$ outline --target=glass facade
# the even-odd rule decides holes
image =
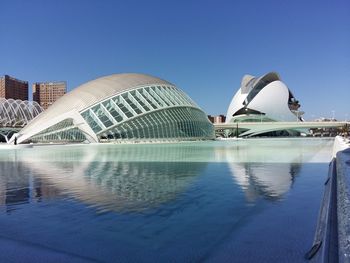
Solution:
[[[190,98],[176,87],[170,86],[146,86],[119,94],[98,103],[81,112],[81,114],[91,128],[96,134],[100,141],[111,140],[132,140],[155,139],[206,139],[213,138],[213,128],[206,116]]]
[[[54,125],[44,130],[31,138],[32,143],[33,142],[82,142],[86,140],[86,138],[84,134],[76,127],[75,126],[72,119],[67,119]]]
[[[103,140],[128,139],[134,140],[137,139],[175,139],[177,138],[182,139],[211,138],[212,134],[211,133],[210,124],[203,120],[203,117],[207,117],[200,111],[192,108],[172,108],[167,110],[156,111],[150,114],[147,114],[123,123],[99,134],[99,138]]]
[[[214,139],[214,130],[213,126],[209,121],[206,115],[185,93],[173,86],[151,85],[125,91],[114,96],[105,99],[80,111],[81,115],[91,129],[95,134],[99,142],[130,140],[128,141],[157,140],[189,140]],[[31,137],[30,140],[34,142],[62,141],[73,142],[81,142],[86,140],[84,133],[75,125],[73,119],[66,119],[52,126]]]

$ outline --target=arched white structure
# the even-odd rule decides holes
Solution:
[[[214,135],[213,127],[202,110],[182,91],[172,84],[161,79],[141,74],[114,74],[91,81],[84,84],[63,96],[35,120],[27,125],[18,135],[18,143],[29,141],[38,142],[52,142],[56,141],[79,142],[85,141],[96,142],[111,140],[144,140],[167,139],[185,140],[202,139],[211,139]]]
[[[43,109],[37,102],[31,101],[32,102],[19,100],[0,98],[0,128],[6,127],[13,128],[23,127],[43,111]]]
[[[249,122],[294,121],[302,121],[301,115],[302,117],[303,112],[299,110],[300,105],[291,92],[281,80],[277,73],[271,72],[258,78],[250,75],[245,75],[242,80],[240,89],[237,91],[230,104],[227,112],[226,123]]]
[[[9,138],[42,112],[43,112],[43,108],[36,102],[32,102],[19,100],[0,98],[0,141],[4,142],[8,142]]]

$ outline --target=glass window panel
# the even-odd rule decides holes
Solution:
[[[138,103],[146,110],[144,111],[149,111],[150,110],[148,106],[143,102],[145,101],[143,101],[139,98],[137,98]]]
[[[113,122],[109,119],[107,115],[103,109],[100,105],[98,105],[92,108],[92,109],[101,122],[103,123],[105,127],[109,127],[113,125]]]
[[[141,104],[140,105],[139,100],[137,96],[136,97],[136,92],[134,91],[130,91],[132,92],[128,93],[128,98],[136,108],[133,110],[139,114],[145,112],[145,110]]]
[[[117,122],[121,122],[123,119],[123,118],[116,110],[112,104],[110,100],[106,101],[103,104],[108,111],[113,117]]]
[[[183,103],[182,101],[177,98],[176,94],[168,87],[164,86],[163,85],[161,90],[171,102],[175,105],[182,105]]]
[[[126,107],[123,103],[116,103],[117,105],[125,115],[129,118],[133,117],[133,115]]]
[[[102,130],[102,129],[98,124],[91,116],[89,112],[89,110],[88,110],[83,113],[82,114],[83,117],[94,132],[96,133]]]
[[[173,104],[168,100],[166,96],[155,87],[151,87],[150,90],[152,91],[152,95],[160,101],[163,101],[162,105],[163,104],[165,104],[167,106],[173,106]]]
[[[144,101],[137,97],[137,99],[139,103],[145,110],[145,111],[149,111],[150,109],[145,103]]]
[[[127,98],[125,98],[125,100],[132,108],[137,114],[141,114],[142,112],[137,106],[137,105],[132,102],[131,99]]]
[[[106,114],[102,114],[104,115],[100,115],[99,118],[103,124],[107,128],[113,125],[113,123],[108,117]]]
[[[172,90],[182,102],[182,105],[186,105],[188,104],[192,105],[192,102],[187,99],[187,98],[183,96],[181,92],[175,88],[172,88]]]
[[[171,105],[169,104],[160,97],[159,96],[154,90],[154,86],[153,88],[151,87],[147,87],[146,89],[151,96],[157,103],[163,107],[165,107]]]
[[[147,101],[154,109],[157,109],[162,105],[164,104],[159,104],[159,101],[157,104],[157,102],[154,98],[149,92],[147,89],[148,88],[143,88],[145,89],[141,89],[143,90],[139,92],[142,93],[143,96]],[[155,102],[152,101],[154,100]]]
[[[147,111],[151,110],[152,105],[150,105],[149,101],[144,97],[146,96],[142,94],[142,89],[140,89],[136,92],[135,90],[136,98],[143,108]]]

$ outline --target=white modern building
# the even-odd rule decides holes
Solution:
[[[302,116],[304,112],[299,110],[300,106],[299,102],[285,84],[281,80],[278,74],[274,72],[271,72],[260,77],[256,77],[249,75],[245,75],[242,80],[241,86],[234,96],[229,106],[226,117],[226,123],[257,122],[296,121],[303,121]]]
[[[132,74],[116,74],[102,77],[79,86],[59,99],[49,108],[31,122],[16,135],[18,143],[35,142],[95,142],[116,141],[191,140],[214,139],[214,128],[207,118],[206,114],[181,90],[171,83],[161,79],[146,75],[130,73]],[[15,141],[13,135],[11,142]]]
[[[299,111],[300,105],[286,85],[282,82],[278,74],[273,71],[258,78],[250,75],[245,75],[242,80],[241,86],[233,98],[228,109],[226,119],[226,123],[249,121],[302,121],[302,116],[303,112]]]

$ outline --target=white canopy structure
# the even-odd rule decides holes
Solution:
[[[31,101],[32,102],[19,100],[0,98],[0,127],[9,127],[14,128],[23,127],[43,111],[43,109],[37,102]]]
[[[0,98],[0,141],[8,141],[9,136],[18,131],[26,125],[43,111],[43,109],[37,102],[31,101],[26,101],[10,99]]]

